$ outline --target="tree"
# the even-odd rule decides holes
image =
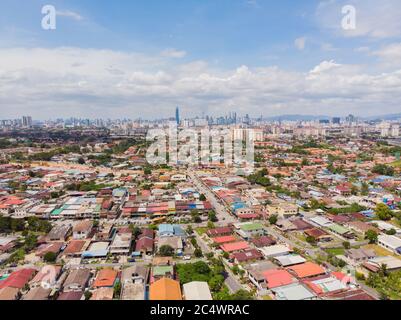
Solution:
[[[352,247],[351,246],[350,242],[346,241],[344,242],[343,243],[343,247],[348,250]]]
[[[372,230],[368,230],[365,234],[365,239],[366,237],[367,241],[368,239],[370,244],[374,244],[377,243],[378,239],[378,235],[376,231]]]
[[[224,282],[224,277],[220,274],[216,274],[210,278],[208,282],[209,286],[212,291],[216,292],[220,290]]]
[[[200,201],[206,201],[207,200],[205,195],[203,194],[201,194],[199,198]]]
[[[114,297],[118,299],[119,297],[120,299],[121,289],[121,282],[119,281],[115,284],[114,289]]]
[[[254,298],[253,294],[245,290],[241,289],[232,295],[230,300],[248,300],[254,300]]]
[[[196,248],[194,252],[194,254],[196,258],[200,258],[203,257],[203,254],[201,249],[200,248]]]
[[[377,216],[380,220],[386,221],[391,220],[392,216],[392,211],[388,206],[383,203],[379,203],[376,207],[375,212]]]
[[[86,300],[90,300],[92,296],[92,293],[88,290],[84,292],[85,301]]]
[[[396,235],[397,231],[393,228],[393,229],[386,231],[386,234],[389,235]]]
[[[274,214],[269,217],[269,222],[271,225],[275,225],[278,221],[278,215],[276,214]]]
[[[383,164],[378,164],[377,166],[376,164],[372,170],[372,172],[378,174],[388,176],[393,176],[394,174],[394,168],[391,166],[390,166]]]
[[[208,221],[207,228],[210,229],[214,229],[215,227],[214,223],[212,221]]]
[[[57,256],[57,254],[53,252],[48,252],[44,255],[43,260],[48,263],[52,263],[56,262]]]
[[[31,233],[28,233],[25,238],[25,244],[24,246],[26,251],[28,252],[34,249],[37,245],[37,236]]]
[[[132,233],[134,239],[135,239],[142,233],[141,229],[133,224],[129,224],[131,225],[129,227]]]
[[[211,211],[208,213],[208,217],[211,222],[217,222],[218,220],[217,216],[215,212],[216,211]]]
[[[388,268],[386,264],[382,264],[380,267],[379,274],[384,277],[387,277],[388,275]]]
[[[310,244],[315,245],[316,243],[316,238],[315,238],[312,236],[308,236],[306,239],[306,241]]]
[[[193,228],[191,225],[189,225],[186,230],[188,235],[192,235],[194,233]]]
[[[167,245],[162,245],[164,246],[161,246],[159,250],[159,254],[164,257],[170,257],[174,255],[175,251],[171,246]]]
[[[191,212],[191,216],[194,223],[201,223],[202,221],[201,217],[200,219],[200,215],[198,211],[199,210],[192,210]]]
[[[85,159],[81,157],[78,159],[78,164],[82,165],[85,164]]]
[[[144,170],[144,174],[147,175],[151,175],[152,174],[152,170],[148,167],[147,166]]]

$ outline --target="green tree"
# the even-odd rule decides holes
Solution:
[[[55,263],[57,258],[57,254],[53,252],[48,252],[44,255],[43,259],[45,262],[50,263]]]
[[[186,230],[188,235],[192,235],[194,232],[193,227],[190,225],[189,225]]]
[[[372,230],[368,230],[365,234],[365,239],[366,237],[367,241],[368,239],[370,244],[374,244],[377,243],[378,239],[378,235],[376,231]]]
[[[277,224],[278,220],[278,215],[276,214],[274,214],[270,216],[269,218],[269,222],[272,226],[273,225]]]
[[[200,201],[206,201],[207,200],[205,195],[203,194],[201,194],[199,198]]]
[[[129,224],[131,225],[129,227],[132,233],[134,239],[136,239],[142,232],[142,230],[138,227],[133,224]]]
[[[118,280],[114,286],[114,298],[118,299],[120,298],[121,290],[121,282],[119,281]]]
[[[164,257],[170,257],[174,255],[175,251],[171,246],[167,245],[162,245],[164,246],[161,246],[159,250],[159,254]]]
[[[245,300],[247,301],[254,300],[254,295],[251,293],[245,290],[241,289],[232,295],[230,300],[236,301],[239,300]]]
[[[391,166],[390,166],[383,164],[378,164],[377,166],[376,164],[372,170],[372,172],[378,174],[388,176],[393,176],[394,174],[394,168]]]
[[[312,236],[308,236],[306,239],[306,241],[310,244],[315,245],[316,243],[316,238],[315,238]]]
[[[375,211],[375,212],[377,216],[380,220],[386,221],[391,220],[392,216],[392,211],[388,206],[383,203],[380,203],[376,206]]]
[[[343,242],[343,247],[348,250],[352,247],[351,246],[350,242],[346,241]]]
[[[203,257],[203,254],[201,249],[200,248],[196,248],[194,251],[194,254],[196,258],[200,258]]]
[[[208,217],[211,222],[217,222],[218,220],[215,210],[214,212],[213,210],[208,213]]]

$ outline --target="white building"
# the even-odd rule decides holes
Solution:
[[[194,281],[183,285],[183,292],[185,300],[193,301],[200,300],[213,300],[212,297],[208,284],[205,282]]]
[[[378,238],[378,244],[382,247],[393,252],[397,254],[401,254],[401,239],[395,236],[387,235],[380,235]]]

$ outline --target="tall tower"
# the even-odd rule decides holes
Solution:
[[[177,105],[176,112],[176,121],[178,127],[180,124],[180,111],[178,106]]]

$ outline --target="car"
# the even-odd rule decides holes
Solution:
[[[185,256],[184,255],[183,260],[187,261],[191,260],[191,256]]]

